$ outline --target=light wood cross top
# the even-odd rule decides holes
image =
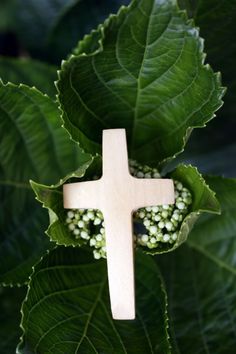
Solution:
[[[85,209],[89,208],[98,209],[103,213],[104,219],[106,242],[108,273],[110,299],[113,318],[118,320],[135,319],[134,261],[133,257],[134,249],[132,217],[133,211],[142,207],[174,203],[174,188],[173,181],[168,179],[139,179],[131,176],[129,170],[126,137],[125,129],[112,129],[103,131],[103,174],[101,179],[95,181],[81,182],[63,185],[64,203],[64,208],[75,209]]]

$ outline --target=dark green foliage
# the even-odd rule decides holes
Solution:
[[[170,0],[135,0],[127,7],[122,7],[116,15],[105,18],[119,9],[120,5],[128,4],[127,0],[42,0],[3,0],[0,5],[0,53],[18,53],[21,58],[0,57],[0,284],[0,310],[1,315],[0,340],[0,354],[14,353],[16,345],[18,354],[128,353],[193,354],[230,354],[235,352],[236,342],[235,313],[236,275],[236,180],[219,177],[203,177],[191,163],[204,172],[235,176],[235,115],[236,1],[204,0]],[[142,163],[158,167],[163,176],[167,175],[179,180],[190,189],[194,201],[182,225],[181,236],[171,253],[152,256],[136,251],[137,317],[135,321],[113,321],[110,312],[105,261],[94,261],[90,248],[79,248],[66,229],[62,201],[62,184],[69,180],[88,179],[101,174],[101,152],[101,134],[103,128],[127,128],[129,156]],[[228,86],[224,106],[217,114],[217,118],[209,122],[221,105],[224,92],[220,74],[213,71],[222,71],[223,86]],[[31,186],[45,209],[36,201]],[[65,59],[57,76],[57,66]],[[20,309],[24,297],[22,316]],[[205,39],[205,49],[201,37]],[[58,93],[56,97],[55,79]]]

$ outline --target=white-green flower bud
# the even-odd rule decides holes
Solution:
[[[79,229],[74,229],[73,232],[74,235],[77,236],[81,233],[80,232]]]
[[[69,230],[73,231],[75,229],[75,225],[72,223],[68,225]]]
[[[147,245],[147,247],[151,249],[155,247],[155,244],[153,244],[150,242],[148,242]]]
[[[138,172],[137,175],[138,178],[143,178],[144,177],[144,173],[142,172]]]
[[[96,244],[96,240],[92,238],[90,240],[90,246],[95,246]]]
[[[96,217],[94,221],[94,225],[97,225],[101,224],[101,220],[102,221],[100,218]]]
[[[143,219],[145,217],[145,213],[141,211],[139,214],[139,218]]]
[[[151,209],[153,213],[157,213],[159,211],[159,207],[157,206],[152,207]]]
[[[143,235],[142,235],[141,239],[144,243],[148,242],[148,238],[149,239],[147,235],[145,234]]]
[[[86,215],[82,215],[84,216],[82,217],[85,222],[89,221],[89,219],[88,215],[84,214]]]
[[[81,231],[81,233],[80,234],[83,239],[88,239],[89,237],[87,232],[85,231]]]
[[[153,235],[157,233],[157,227],[155,226],[150,226],[149,231],[151,235]]]
[[[175,232],[174,235],[173,233],[171,237],[174,242],[177,238],[177,234]]]
[[[162,211],[161,215],[163,218],[167,218],[168,217],[168,213],[165,209],[164,211]]]
[[[182,183],[178,182],[176,186],[177,190],[181,191],[183,188],[183,187]]]
[[[67,215],[68,217],[68,218],[72,219],[74,216],[74,212],[72,211],[68,211]]]
[[[97,251],[94,250],[93,252],[94,256],[95,259],[99,260],[101,258],[101,254]]]
[[[176,204],[178,208],[178,209],[182,210],[185,209],[185,205],[184,202],[177,202],[177,204]]]
[[[170,235],[169,234],[165,234],[163,237],[163,241],[166,242],[168,242],[170,239]]]
[[[160,174],[157,172],[156,171],[153,175],[154,178],[160,178]]]
[[[161,221],[158,223],[158,227],[161,229],[163,229],[165,227],[165,223],[162,221]]]
[[[143,223],[145,225],[143,226],[149,227],[151,223],[150,220],[145,219]]]
[[[152,210],[152,207],[146,207],[145,210],[149,212],[153,211]]]
[[[169,221],[165,223],[165,228],[169,231],[171,231],[173,228],[173,224]]]
[[[83,228],[85,224],[84,221],[80,220],[80,222],[79,220],[77,224],[79,228]]]
[[[179,219],[179,215],[176,213],[174,213],[173,216],[172,216],[174,220],[178,221]]]
[[[151,173],[145,173],[145,178],[151,178]]]
[[[161,216],[159,215],[155,215],[154,218],[155,221],[157,222],[161,220]]]
[[[102,239],[103,239],[101,234],[98,234],[96,237],[97,242],[98,241],[102,241]]]

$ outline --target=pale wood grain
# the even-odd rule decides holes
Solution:
[[[109,286],[112,314],[114,319],[135,319],[135,297],[134,274],[134,247],[132,223],[132,215],[133,211],[141,207],[164,204],[174,204],[174,186],[172,180],[164,179],[138,179],[131,176],[129,172],[126,136],[124,129],[103,130],[103,173],[102,178],[96,181],[82,182],[63,185],[64,203],[64,207],[73,209],[82,208],[91,208],[100,209],[104,216],[106,240],[108,273]]]

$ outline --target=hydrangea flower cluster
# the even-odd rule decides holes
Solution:
[[[104,225],[104,221],[102,213],[98,210],[92,209],[79,209],[75,210],[69,210],[67,213],[66,223],[68,224],[68,229],[73,233],[74,237],[78,240],[80,244],[89,244],[93,249],[94,247],[93,253],[95,259],[106,258],[105,232]]]
[[[135,239],[136,246],[145,247],[149,249],[160,249],[164,246],[170,246],[176,242],[181,225],[184,218],[188,212],[189,208],[192,203],[192,197],[190,192],[180,181],[174,181],[175,193],[175,205],[152,206],[139,209],[133,214]],[[94,259],[106,258],[106,248],[104,222],[102,213],[100,211],[91,209],[80,209],[78,210],[69,210],[67,213],[66,223],[70,231],[80,244],[89,244],[93,251]],[[137,178],[161,178],[157,169],[140,165],[136,161],[130,160],[130,173]]]

